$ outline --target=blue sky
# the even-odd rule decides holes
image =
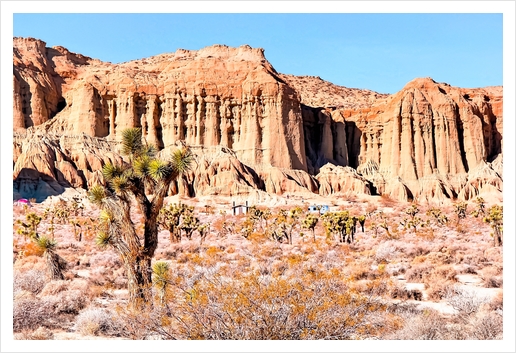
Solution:
[[[167,52],[173,52],[179,48],[196,50],[214,44],[237,46],[244,44],[264,48],[266,57],[279,72],[298,75],[313,75],[343,86],[370,89],[383,93],[395,93],[415,77],[431,77],[436,81],[462,87],[479,87],[503,84],[502,49],[502,14],[471,13],[467,14],[370,14],[366,13],[314,14],[261,14],[257,13],[237,14],[145,14],[135,13],[121,14],[47,13],[20,14],[14,13],[13,36],[32,37],[44,40],[48,46],[62,45],[72,51],[110,62],[122,62]]]

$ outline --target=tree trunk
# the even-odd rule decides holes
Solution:
[[[499,229],[495,227],[494,230],[493,234],[494,242],[494,246],[496,247],[501,246],[502,242],[501,235]]]
[[[146,256],[140,256],[133,261],[126,259],[125,264],[127,274],[128,282],[129,305],[136,308],[152,302],[152,277],[151,258]]]
[[[44,252],[44,258],[45,256],[47,266],[48,274],[51,280],[63,280],[64,278],[62,271],[61,261],[58,254],[52,251],[48,250]]]

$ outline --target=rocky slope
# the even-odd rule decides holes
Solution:
[[[412,80],[400,92],[389,96],[370,91],[337,86],[316,77],[301,77],[279,74],[265,58],[263,50],[244,46],[238,48],[216,45],[196,51],[184,50],[120,64],[107,63],[70,52],[62,47],[47,48],[45,42],[30,38],[14,38],[13,61],[14,185],[17,192],[23,196],[57,194],[66,186],[85,188],[99,181],[98,168],[107,161],[120,161],[116,142],[119,132],[128,127],[141,127],[147,141],[166,151],[184,143],[192,147],[198,156],[195,169],[173,189],[192,196],[201,194],[242,195],[257,189],[278,194],[289,192],[317,192],[323,195],[347,191],[371,194],[387,194],[400,200],[419,199],[470,198],[484,192],[502,194],[502,88],[463,89],[436,82],[429,78]]]

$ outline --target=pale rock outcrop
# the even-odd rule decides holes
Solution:
[[[491,163],[482,162],[473,169],[468,175],[468,179],[466,184],[460,191],[457,198],[468,201],[475,198],[481,194],[490,193],[501,194],[503,190],[503,181],[502,176],[497,173],[492,167]]]
[[[27,133],[18,133],[14,135],[14,146],[20,146],[14,149],[19,151],[13,155],[14,166],[13,171],[14,191],[27,198],[46,198],[42,196],[48,191],[48,195],[56,195],[62,193],[65,187],[86,188],[102,181],[100,170],[105,163],[122,163],[122,158],[115,151],[116,145],[102,139],[93,138],[86,135],[72,136],[30,132]]]
[[[274,167],[270,167],[258,171],[258,173],[265,184],[265,191],[269,193],[276,194],[294,193],[299,192],[318,193],[318,182],[314,177],[303,171],[299,170],[294,170],[282,169]]]
[[[384,187],[384,191],[381,195],[386,195],[395,200],[406,202],[412,200],[413,198],[412,192],[410,190],[403,182],[400,177],[391,177],[385,182]]]
[[[358,174],[353,168],[348,167],[336,166],[329,163],[322,167],[321,167],[319,172],[315,177],[319,183],[319,194],[324,196],[335,193],[346,192],[351,192],[361,194],[370,194],[369,182]]]
[[[446,194],[456,196],[464,185],[460,180],[467,177],[468,173],[484,162],[492,159],[502,151],[502,90],[496,86],[479,89],[463,89],[436,82],[429,78],[411,80],[399,93],[378,100],[369,105],[363,104],[360,108],[329,110],[320,108],[304,107],[302,111],[305,126],[308,171],[317,172],[319,167],[327,162],[351,167],[362,173],[362,166],[370,161],[377,165],[374,175],[362,174],[372,182],[373,189],[380,193],[387,192],[386,183],[397,185],[399,180],[404,186],[391,186],[392,192],[402,198],[409,197],[425,199],[439,198]],[[347,150],[347,161],[341,156],[344,145]],[[447,186],[438,186],[444,182]]]
[[[301,112],[298,94],[280,79],[272,66],[264,57],[263,50],[244,46],[238,48],[216,45],[196,51],[185,50],[115,65],[74,54],[61,47],[45,48],[45,43],[34,39],[14,38],[15,55],[14,72],[15,80],[20,77],[25,79],[14,86],[14,109],[19,113],[24,94],[31,107],[23,116],[34,125],[44,124],[45,132],[79,134],[116,139],[122,130],[129,127],[142,127],[146,140],[162,148],[181,140],[192,146],[224,146],[233,149],[240,160],[253,165],[271,165],[283,168],[306,170]],[[22,122],[15,114],[14,123],[19,129],[31,125]],[[57,106],[59,99],[66,105],[58,112]],[[39,66],[31,65],[35,61]]]
[[[234,156],[229,153],[222,152],[210,158],[205,154],[201,154],[197,161],[196,166],[187,179],[196,195],[217,195],[232,196],[249,192],[249,189],[263,189],[263,183],[254,170],[243,164]]]

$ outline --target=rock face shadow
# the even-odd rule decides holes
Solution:
[[[20,172],[17,178],[13,179],[13,199],[16,200],[22,198],[30,199],[35,198],[37,203],[44,201],[47,197],[59,195],[65,192],[65,187],[49,176],[41,173],[36,170],[29,168],[23,168]]]

